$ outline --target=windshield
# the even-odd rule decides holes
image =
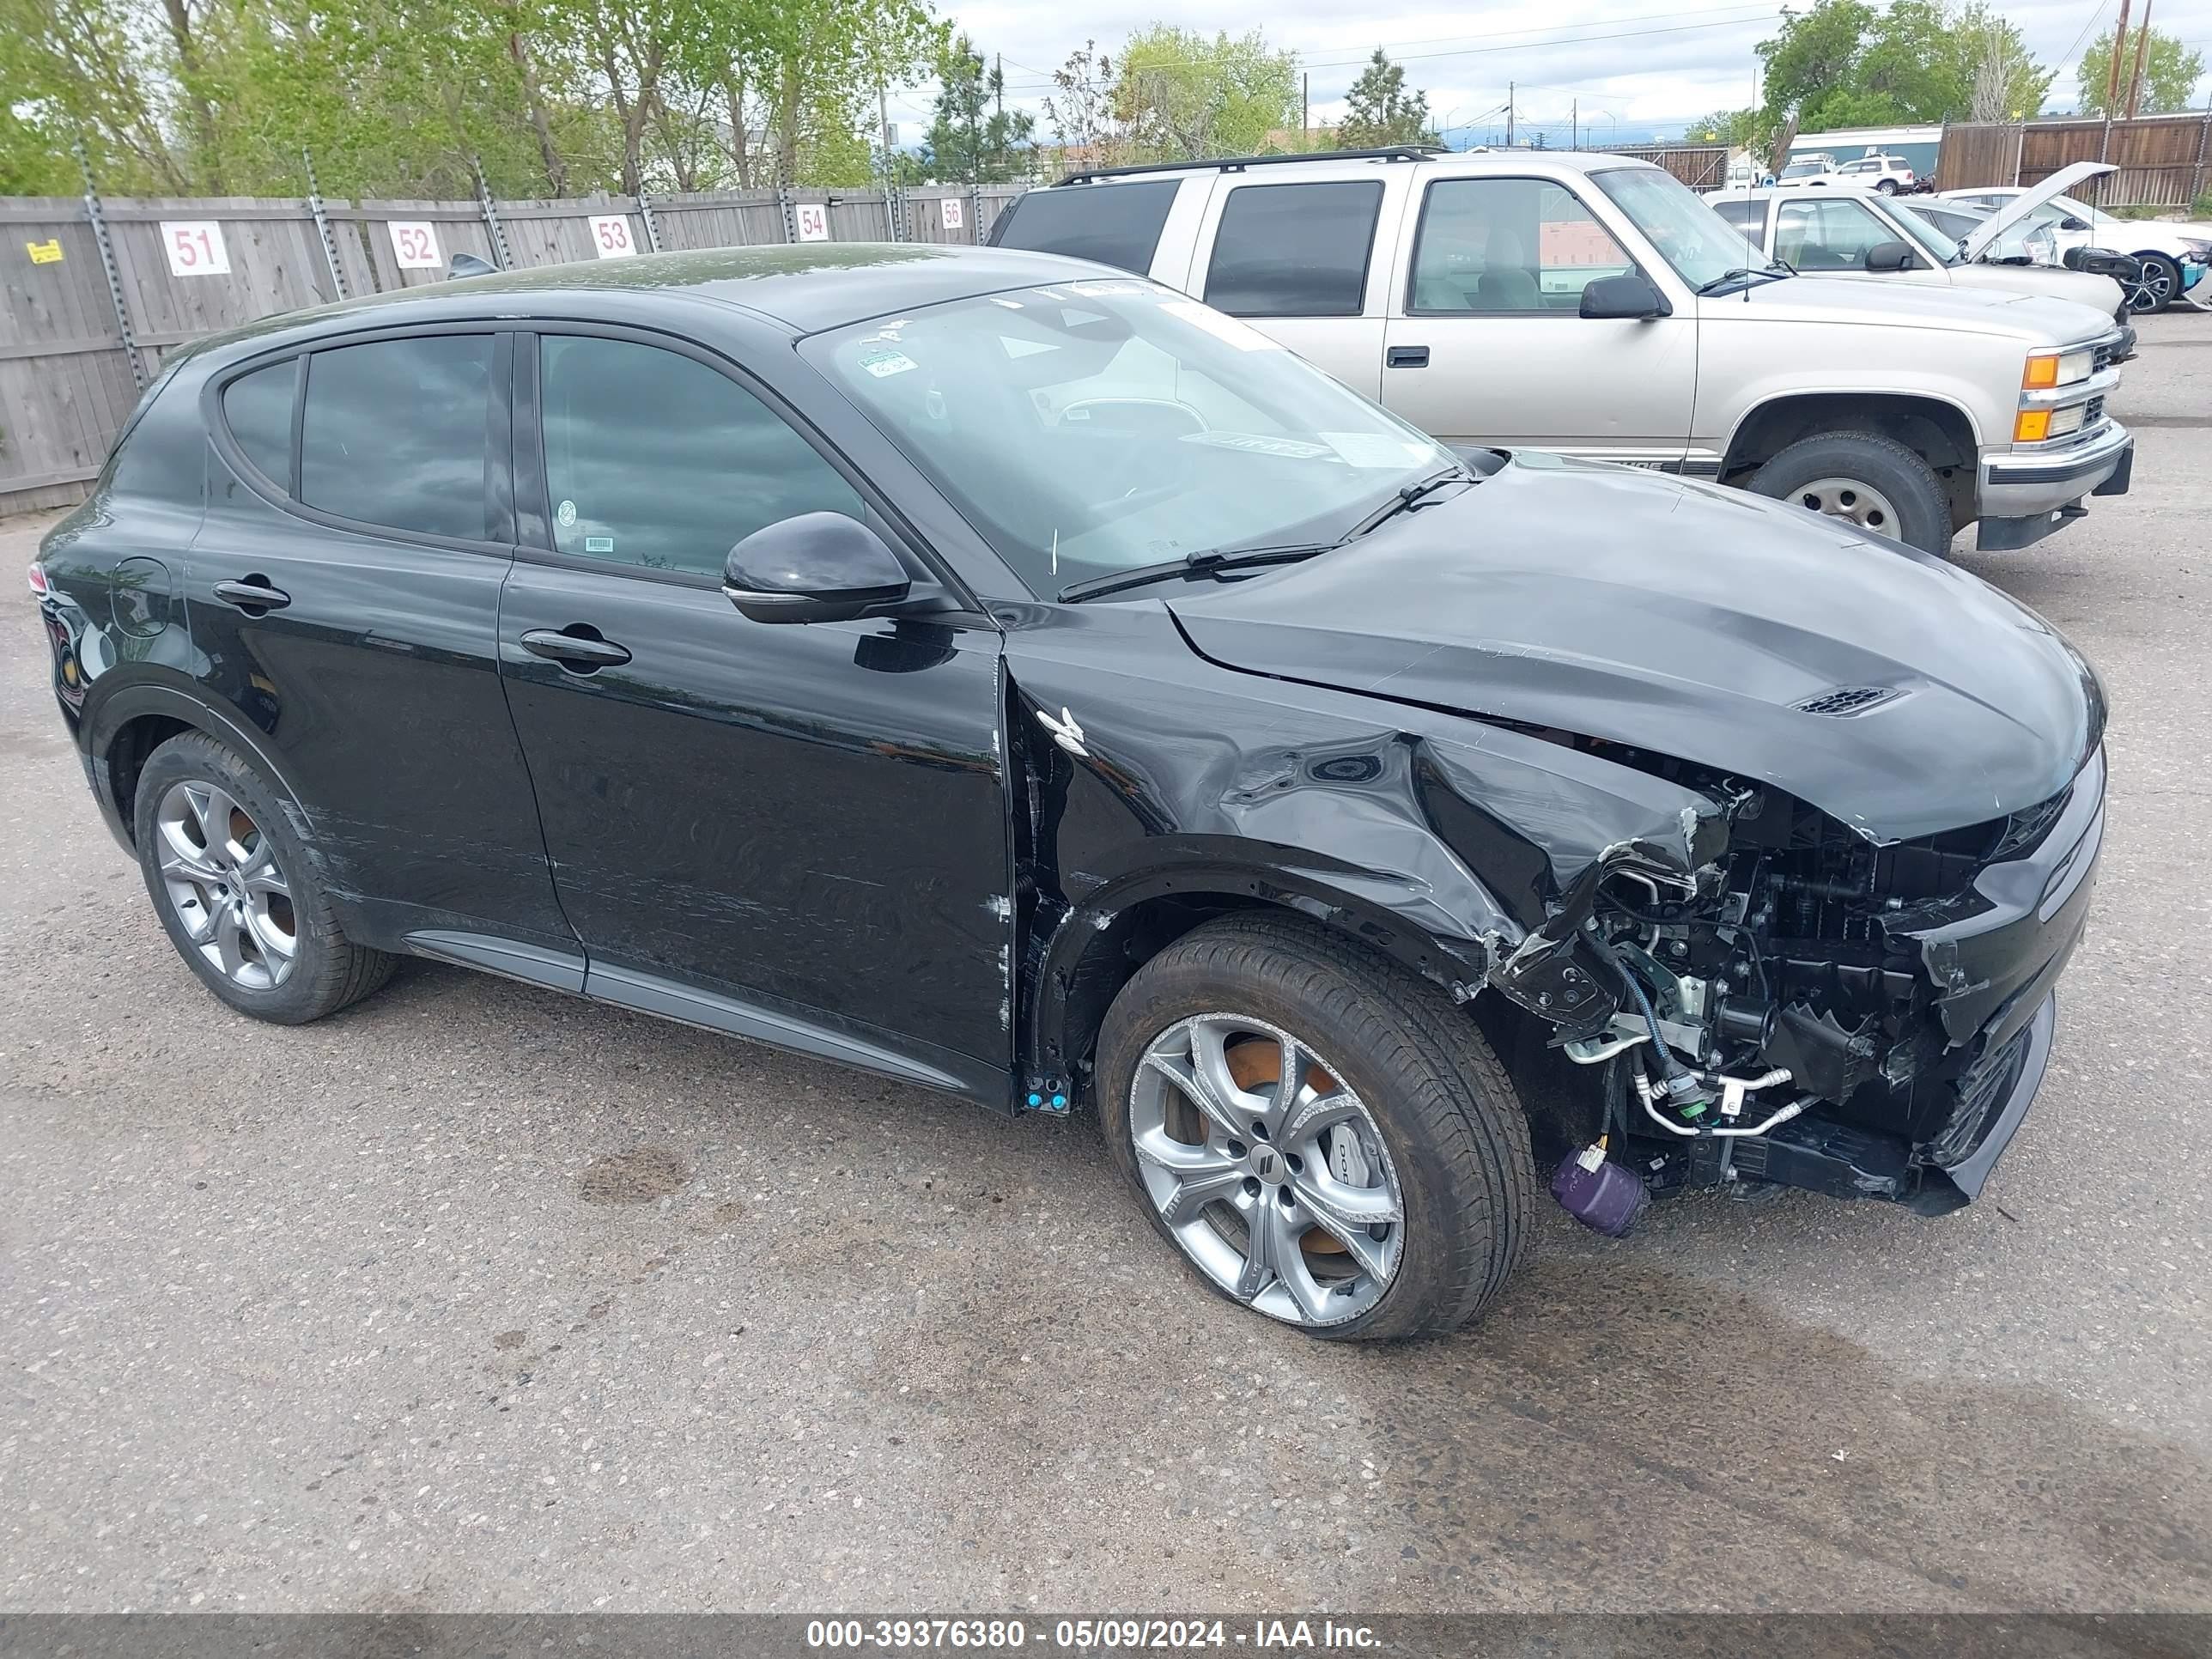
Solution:
[[[1620,167],[1591,174],[1598,187],[1626,214],[1679,276],[1693,289],[1704,289],[1747,264],[1745,235],[1713,210],[1710,205],[1670,174],[1654,167]],[[1754,252],[1747,263],[1762,268],[1765,263]]]
[[[1915,207],[1900,203],[1891,203],[1888,207],[1897,224],[1907,235],[1941,264],[1949,265],[1960,263],[1958,247],[1966,233],[1948,236],[1941,227],[1922,215]]]
[[[1825,161],[1792,161],[1785,166],[1779,178],[1785,181],[1815,175],[1829,171],[1828,165]]]
[[[1146,280],[1084,281],[960,300],[818,336],[804,349],[901,451],[937,484],[1035,592],[1051,596],[1077,583],[1206,551],[1339,541],[1406,486],[1456,464],[1455,456],[1245,325]]]

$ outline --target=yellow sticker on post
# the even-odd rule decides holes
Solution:
[[[31,261],[33,264],[45,264],[64,262],[64,252],[58,238],[52,238],[42,242],[33,241],[24,244]]]

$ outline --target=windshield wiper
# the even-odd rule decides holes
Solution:
[[[1748,284],[1753,279],[1763,277],[1771,280],[1778,280],[1794,273],[1786,267],[1770,266],[1762,268],[1736,268],[1729,270],[1700,285],[1695,291],[1701,297],[1713,296],[1729,284],[1740,282]]]
[[[1464,465],[1458,464],[1397,489],[1391,499],[1352,527],[1342,539],[1346,544],[1369,532],[1401,512],[1408,510],[1448,483],[1473,481],[1473,476]]]
[[[1077,603],[1162,580],[1215,575],[1218,573],[1295,562],[1333,550],[1339,543],[1310,543],[1256,548],[1202,550],[1176,560],[1140,566],[1074,583],[1061,590],[1056,598],[1062,603]]]

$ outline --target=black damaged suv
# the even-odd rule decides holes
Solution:
[[[188,968],[232,1007],[280,1023],[314,1019],[377,988],[401,953],[462,963],[969,1095],[997,1109],[1061,1111],[1085,1096],[1157,1224],[1213,1286],[1270,1316],[1334,1337],[1444,1328],[1480,1310],[1517,1257],[1534,1186],[1529,1122],[1570,1150],[1554,1189],[1594,1225],[1624,1226],[1650,1189],[1763,1181],[1948,1210],[1978,1192],[2039,1086],[2053,1030],[2053,986],[2084,925],[2103,817],[2102,694],[2087,665],[2045,623],[1966,574],[1778,504],[1601,464],[1443,449],[1239,324],[1147,281],[1041,255],[905,246],[726,251],[480,278],[279,319],[185,353],[145,398],[89,501],[49,535],[32,574],[86,776]]]

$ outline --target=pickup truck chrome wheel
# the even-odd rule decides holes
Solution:
[[[1885,494],[1863,481],[1838,476],[1814,479],[1794,492],[1791,498],[1810,510],[1846,520],[1867,532],[1895,539],[1899,536],[1897,510]]]
[[[1132,1083],[1127,1124],[1142,1184],[1168,1231],[1202,1273],[1238,1300],[1289,1324],[1332,1325],[1356,1317],[1380,1300],[1397,1273],[1404,1248],[1405,1198],[1375,1118],[1328,1061],[1290,1031],[1251,1017],[1218,1012],[1180,1019],[1146,1045]]]
[[[167,900],[192,947],[223,977],[248,989],[271,990],[289,979],[298,958],[299,945],[290,889],[271,843],[241,805],[218,784],[188,780],[172,785],[162,797],[156,815],[159,866]]]

